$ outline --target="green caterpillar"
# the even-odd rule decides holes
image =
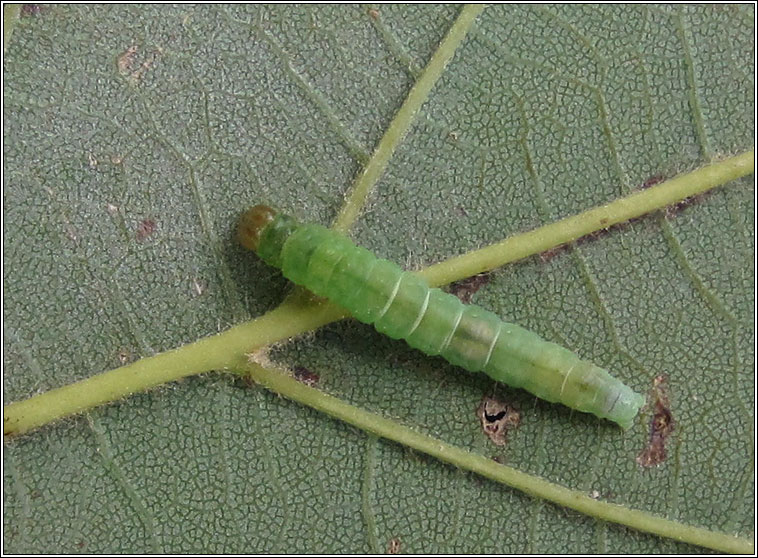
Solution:
[[[374,326],[378,331],[396,339],[404,339],[411,346],[431,356],[440,355],[451,363],[473,372],[482,371],[494,379],[514,387],[522,388],[543,399],[614,421],[625,429],[630,427],[645,399],[598,366],[581,359],[572,352],[516,325],[504,322],[495,314],[475,305],[465,305],[457,297],[427,285],[422,278],[357,246],[341,234],[316,224],[303,224],[264,205],[248,209],[240,221],[238,236],[243,246],[255,251],[267,264],[280,268],[287,279],[349,310],[356,319]]]

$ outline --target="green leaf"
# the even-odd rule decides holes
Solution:
[[[461,9],[455,6],[79,6],[49,6],[20,20],[5,55],[4,402],[16,401],[227,329],[276,306],[289,288],[277,274],[233,244],[234,219],[245,206],[262,200],[308,220],[329,223],[338,215],[347,191]],[[666,373],[675,427],[663,465],[642,470],[634,459],[649,439],[645,422],[625,434],[611,425],[540,401],[424,356],[355,322],[337,323],[268,353],[269,360],[318,374],[318,387],[354,406],[381,414],[451,444],[603,500],[750,540],[753,534],[754,212],[751,177],[558,251],[499,269],[473,300],[607,367],[641,392]],[[225,374],[210,374],[171,384],[42,429],[5,445],[5,552],[383,552],[396,540],[402,552],[694,552],[694,548],[580,515],[377,438]],[[479,16],[394,154],[351,233],[358,243],[415,269],[609,201],[657,180],[753,146],[753,13],[747,6],[602,7],[490,6]],[[474,414],[480,399],[494,391],[521,409],[521,425],[503,449],[490,444]]]

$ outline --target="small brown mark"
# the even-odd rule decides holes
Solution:
[[[651,187],[661,183],[666,180],[665,176],[661,174],[655,174],[646,179],[643,183],[640,188],[643,189],[647,189]]]
[[[490,282],[491,278],[491,273],[485,272],[476,275],[451,284],[448,291],[459,298],[463,303],[467,304],[471,303],[472,298],[475,293]]]
[[[43,6],[39,4],[23,4],[21,14],[23,16],[35,16],[41,13],[43,9]]]
[[[12,420],[8,417],[4,416],[4,438],[9,439],[17,435],[18,431],[17,426],[18,420]]]
[[[539,254],[539,258],[543,263],[547,263],[560,254],[567,250],[568,245],[564,244],[544,251]]]
[[[375,8],[369,8],[367,11],[368,15],[374,19],[376,21],[379,17],[379,11]]]
[[[667,440],[674,430],[675,424],[668,394],[668,378],[664,375],[658,375],[653,381],[653,386],[650,391],[648,401],[652,401],[653,413],[650,422],[649,438],[647,446],[637,455],[636,462],[643,467],[659,466],[667,458],[666,445]]]
[[[293,370],[294,376],[297,380],[311,387],[313,387],[317,385],[320,379],[319,375],[305,367],[301,366],[295,366]]]
[[[125,50],[119,57],[117,61],[118,69],[122,75],[126,75],[130,73],[133,59],[137,51],[137,45],[132,45]]]
[[[710,193],[710,191],[694,195],[685,199],[670,205],[665,208],[665,215],[667,219],[674,218],[680,212],[690,206],[703,201]]]
[[[127,363],[130,359],[130,352],[125,349],[121,349],[118,354],[118,358],[119,362],[123,365]]]
[[[387,554],[399,554],[401,550],[401,541],[398,537],[394,537],[389,540],[387,548]]]
[[[136,237],[138,241],[143,241],[154,233],[157,228],[157,224],[156,221],[150,218],[146,218],[141,220],[137,227],[136,233]]]
[[[117,64],[119,73],[128,78],[131,83],[135,85],[139,82],[146,72],[152,67],[159,56],[163,54],[163,49],[158,47],[151,53],[141,56],[145,59],[140,63],[137,59],[138,53],[138,49],[137,45],[132,45],[125,50],[117,59]]]
[[[240,377],[240,381],[241,380],[245,387],[250,388],[256,387],[258,384],[250,375],[246,374],[241,376]]]
[[[508,404],[495,398],[486,395],[482,400],[477,410],[477,415],[480,420],[483,431],[495,445],[502,446],[506,444],[509,431],[513,430],[518,427],[520,420],[520,414],[515,408]]]

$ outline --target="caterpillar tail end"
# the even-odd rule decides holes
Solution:
[[[275,210],[268,206],[264,205],[257,205],[250,208],[243,213],[238,224],[237,235],[238,240],[242,246],[250,250],[257,252],[262,232],[274,219],[277,214]]]
[[[633,426],[636,418],[641,408],[645,403],[645,398],[624,385],[612,409],[605,418],[617,423],[622,429],[627,430]]]

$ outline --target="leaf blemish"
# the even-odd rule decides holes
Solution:
[[[679,213],[690,206],[701,202],[709,196],[709,192],[705,192],[687,198],[677,203],[667,206],[665,210],[665,215],[667,219],[674,218]]]
[[[21,12],[21,16],[36,16],[42,12],[43,6],[39,4],[23,4]]]
[[[295,366],[293,369],[293,374],[296,379],[301,382],[311,387],[313,387],[319,383],[320,377],[318,374],[305,367],[301,366]]]
[[[14,426],[7,417],[4,417],[4,439],[9,439],[17,435],[17,432]]]
[[[477,410],[477,416],[480,420],[483,431],[495,445],[502,446],[506,444],[509,431],[513,430],[518,427],[520,420],[520,413],[513,407],[509,404],[489,396],[485,396],[482,400]]]
[[[118,353],[118,359],[119,361],[122,366],[126,364],[130,359],[130,355],[129,351],[125,349],[121,349]]]
[[[484,286],[486,286],[491,280],[491,272],[484,272],[451,284],[448,290],[452,294],[458,297],[464,304],[470,304],[472,300],[473,295]]]
[[[136,237],[138,241],[143,241],[154,233],[157,228],[157,224],[156,221],[150,218],[146,218],[141,220],[137,227],[136,232]]]
[[[130,69],[132,62],[134,56],[137,51],[137,45],[132,45],[123,52],[119,57],[117,62],[119,73],[126,75],[130,73]]]
[[[163,49],[160,47],[156,47],[153,52],[147,55],[143,55],[144,60],[140,63],[138,59],[138,45],[131,45],[118,57],[117,62],[118,71],[123,76],[127,78],[132,85],[137,85],[144,76],[144,75],[155,63],[159,56],[163,54]]]
[[[401,540],[397,537],[393,537],[388,543],[387,554],[399,554],[401,547]]]
[[[636,461],[641,467],[648,467],[660,465],[667,458],[666,441],[674,430],[675,422],[670,407],[670,402],[668,394],[668,381],[666,375],[660,375],[654,378],[649,398],[653,406],[653,414],[650,421],[650,428],[648,444],[637,456]]]
[[[564,245],[554,247],[545,251],[540,253],[539,256],[540,260],[544,263],[548,263],[556,256],[560,254],[566,250],[568,245],[564,243]]]
[[[641,189],[647,189],[661,183],[666,179],[665,175],[657,174],[652,176],[645,180],[641,186]]]

